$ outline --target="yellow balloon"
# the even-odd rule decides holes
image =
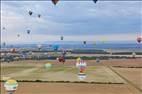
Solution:
[[[11,85],[16,84],[18,84],[16,80],[10,79],[11,80],[7,80],[6,83],[7,84]]]
[[[75,60],[78,62],[82,61],[81,60],[81,58],[79,57]]]

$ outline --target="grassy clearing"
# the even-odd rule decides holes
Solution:
[[[78,78],[78,69],[74,66],[67,66],[63,65],[55,66],[54,65],[50,68],[45,68],[44,63],[38,63],[37,65],[33,64],[34,65],[30,64],[29,63],[29,67],[28,64],[23,65],[23,63],[18,63],[17,65],[15,64],[11,66],[2,66],[2,76],[9,76],[15,79],[20,80],[32,80],[51,81],[81,81]],[[109,83],[123,83],[124,81],[118,76],[108,68],[104,66],[88,66],[85,72],[86,72],[87,78],[83,81],[88,82],[95,82],[100,83],[98,82]]]
[[[12,67],[9,66],[7,67],[1,67],[1,75],[5,75],[13,73],[20,71],[21,71],[32,68],[33,67],[23,66],[19,67],[15,66],[10,66]]]

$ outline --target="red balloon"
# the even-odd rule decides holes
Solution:
[[[56,5],[59,0],[52,0],[53,4]]]
[[[17,52],[16,51],[16,50],[17,49],[13,48],[9,50],[13,53]]]
[[[141,43],[142,39],[142,37],[138,37],[137,40],[138,43]]]

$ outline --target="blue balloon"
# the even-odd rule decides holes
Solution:
[[[54,45],[53,48],[56,52],[59,48],[59,45]]]

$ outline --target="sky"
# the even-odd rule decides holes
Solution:
[[[60,36],[64,36],[64,41],[119,41],[135,41],[142,31],[142,2],[140,1],[98,1],[96,4],[92,1],[59,1],[56,6],[52,4],[53,3],[49,0],[50,1],[2,1],[1,6],[1,27],[5,27],[6,29],[5,30],[1,29],[1,34],[2,40],[3,42],[12,43],[34,43],[38,42],[43,43],[49,41],[60,41]],[[28,15],[29,10],[33,12],[32,16]],[[26,33],[29,28],[32,32],[29,34]],[[39,19],[37,16],[39,13],[41,16]],[[21,35],[19,36],[21,37],[17,37],[17,34]]]

